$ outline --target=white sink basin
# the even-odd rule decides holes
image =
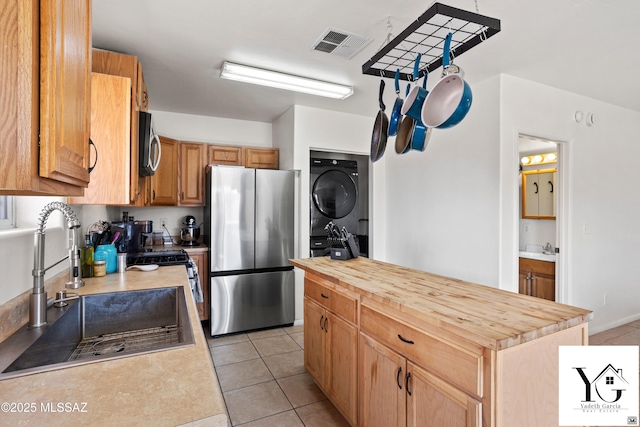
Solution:
[[[551,262],[555,262],[556,260],[556,255],[554,254],[545,254],[541,253],[524,251],[520,251],[519,253],[519,257],[522,258],[526,258]]]

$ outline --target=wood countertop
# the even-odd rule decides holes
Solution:
[[[76,425],[110,426],[114,425],[143,426],[228,426],[228,418],[210,354],[193,298],[187,298],[188,312],[193,332],[195,345],[35,374],[0,381],[0,405],[15,403],[20,412],[7,412],[4,405],[0,414],[0,426],[30,425],[37,426]],[[86,286],[73,291],[81,295],[110,292],[178,286],[184,286],[189,289],[184,266],[160,267],[152,272],[131,271],[121,274],[115,273],[99,278],[85,279]],[[35,411],[25,412],[25,405],[29,405]],[[53,412],[51,408],[60,410]]]
[[[591,320],[593,313],[587,310],[520,294],[510,292],[361,257],[347,261],[333,260],[328,257],[290,260],[293,265],[361,295],[408,314],[420,320],[494,350],[500,350],[518,345]]]

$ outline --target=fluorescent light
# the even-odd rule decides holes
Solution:
[[[219,77],[227,79],[300,92],[337,99],[344,99],[353,94],[353,87],[331,83],[269,70],[252,67],[228,62],[224,61]]]

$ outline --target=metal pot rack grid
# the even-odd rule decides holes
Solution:
[[[362,73],[381,77],[394,78],[396,69],[400,69],[400,79],[409,81],[413,81],[413,64],[418,53],[423,54],[420,66],[420,77],[439,68],[442,64],[442,57],[444,40],[449,32],[452,32],[451,55],[454,59],[500,31],[500,20],[438,3],[434,3],[431,7],[397,36],[382,48],[368,61],[362,65]]]

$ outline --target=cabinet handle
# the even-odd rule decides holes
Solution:
[[[325,333],[329,332],[328,331],[328,326],[327,321],[328,323],[328,317],[325,317],[324,326]]]
[[[398,369],[396,381],[397,381],[397,384],[400,390],[402,389],[402,384],[400,379],[402,372],[402,367],[399,367]]]
[[[535,194],[538,194],[538,183],[536,182],[532,183],[535,185],[536,191],[535,189]]]
[[[321,329],[324,329],[323,325],[324,315],[322,315],[320,321],[320,325]]]
[[[411,372],[408,372],[406,378],[406,385],[405,383],[406,390],[408,395],[411,396],[412,394],[409,387],[411,375]]]
[[[552,181],[548,181],[549,185],[550,183],[551,188],[550,192],[553,193],[554,189],[554,187]]]
[[[321,297],[327,299],[330,297],[326,295],[325,295],[322,293],[321,292]]]
[[[91,173],[94,169],[97,163],[98,159],[98,152],[97,148],[91,139],[89,139],[89,144],[90,148],[92,145],[95,151],[95,157],[94,164],[88,168],[88,173]]]
[[[184,201],[184,192],[181,192],[181,200]]]
[[[408,340],[404,338],[399,334],[398,333],[398,338],[402,341],[409,344],[414,344],[414,341]]]

